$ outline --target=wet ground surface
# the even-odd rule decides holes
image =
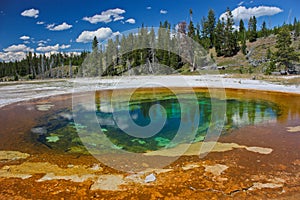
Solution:
[[[282,108],[282,113],[276,122],[270,122],[254,126],[247,126],[234,130],[219,138],[218,142],[234,147],[223,151],[217,150],[201,158],[197,155],[184,155],[163,169],[154,169],[156,163],[167,157],[157,155],[147,157],[140,163],[145,169],[137,173],[119,171],[104,165],[92,156],[58,151],[35,141],[31,134],[31,128],[37,125],[38,120],[45,115],[50,115],[57,110],[71,107],[72,99],[71,95],[66,95],[13,104],[1,108],[0,117],[1,124],[0,137],[0,199],[152,199],[299,199],[300,193],[300,96],[281,93],[259,92],[240,90],[227,90],[227,98],[250,98],[267,100],[277,104]],[[257,147],[273,150],[270,152],[257,152],[253,147]],[[236,148],[236,145],[251,147],[255,151],[250,151],[245,148]],[[112,155],[106,154],[102,159],[111,159]],[[155,180],[145,182],[150,174]],[[117,159],[122,161],[121,165],[126,166],[126,159]],[[36,105],[49,105],[43,107]]]

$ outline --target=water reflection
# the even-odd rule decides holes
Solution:
[[[116,145],[126,150],[137,151],[137,147],[143,151],[152,150],[156,150],[163,146],[170,145],[170,142],[174,137],[178,130],[181,119],[188,126],[193,126],[194,124],[198,124],[196,138],[189,138],[189,133],[182,137],[182,143],[200,141],[204,140],[207,131],[211,123],[217,123],[211,121],[211,114],[212,110],[211,102],[211,98],[207,97],[207,94],[203,94],[197,93],[200,116],[195,116],[189,99],[187,94],[186,96],[184,104],[185,109],[181,109],[178,101],[176,95],[157,95],[161,97],[154,100],[149,99],[139,100],[132,100],[128,106],[128,102],[121,102],[114,103],[115,106],[108,109],[107,107],[111,105],[103,99],[102,100],[98,99],[97,112],[97,116],[101,126],[107,130],[106,135]],[[279,108],[274,104],[266,101],[252,100],[238,101],[240,100],[228,99],[230,100],[213,100],[221,105],[225,101],[227,106],[225,124],[223,132],[246,125],[255,125],[264,122],[276,122],[276,119],[279,114]],[[152,106],[159,104],[165,109],[167,118],[165,125],[155,136],[148,138],[134,138],[124,132],[128,127],[126,127],[128,120],[132,120],[140,126],[147,126],[151,121],[149,115],[149,111]],[[127,119],[125,113],[122,119],[122,127],[116,125],[113,115],[123,116],[121,114],[129,111],[131,119]],[[164,116],[159,108],[153,111],[152,116],[156,120],[164,120]],[[199,120],[199,123],[195,123],[195,119]],[[107,124],[104,122],[110,122]]]
[[[119,148],[133,152],[144,152],[157,150],[161,148],[174,146],[180,143],[188,143],[201,141],[205,139],[206,133],[210,125],[218,122],[211,121],[212,110],[211,99],[207,93],[197,93],[200,116],[196,115],[189,94],[180,94],[184,100],[184,104],[179,104],[178,99],[173,93],[160,93],[138,94],[132,97],[130,102],[123,102],[121,97],[112,103],[108,93],[102,92],[95,97],[96,113],[102,131],[109,140],[114,144],[114,148]],[[39,134],[37,139],[49,147],[65,151],[87,153],[85,148],[82,143],[87,144],[96,151],[98,146],[104,146],[102,136],[79,124],[74,123],[72,119],[63,117],[62,113],[71,113],[70,110],[57,111],[57,116],[50,117],[39,126],[45,129]],[[255,125],[268,122],[275,122],[280,113],[279,107],[275,104],[267,101],[257,100],[246,100],[228,99],[226,100],[214,99],[214,103],[217,108],[226,101],[227,107],[225,125],[223,131],[224,135],[228,130],[247,125]],[[150,137],[135,137],[130,134],[126,134],[126,131],[130,131],[129,122],[131,120],[138,126],[145,127],[151,123],[151,119],[158,122],[165,120],[163,127],[154,135]],[[179,129],[180,123],[184,123],[183,130],[188,130],[181,133],[180,140],[173,141]],[[82,129],[84,134],[79,138],[75,129]],[[196,137],[191,137],[190,130],[196,131]],[[89,108],[84,112],[92,112]],[[125,114],[129,112],[130,119]],[[113,116],[118,115],[118,120]]]

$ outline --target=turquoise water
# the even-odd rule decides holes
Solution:
[[[124,102],[120,99],[112,104],[96,98],[95,113],[103,134],[109,139],[115,149],[121,149],[132,152],[139,152],[154,151],[162,148],[175,146],[180,143],[187,143],[203,141],[207,135],[207,132],[210,126],[219,121],[211,121],[212,113],[212,102],[214,102],[214,112],[218,112],[218,106],[226,104],[226,114],[222,134],[227,134],[230,130],[249,125],[255,125],[263,123],[268,123],[275,120],[280,114],[280,108],[275,104],[270,102],[259,100],[245,100],[229,99],[225,100],[215,99],[212,100],[207,93],[196,93],[197,99],[196,106],[188,94],[181,94],[181,105],[176,96],[172,94],[165,94],[161,93],[153,96],[134,99],[133,97],[130,102]],[[38,141],[53,149],[69,152],[88,153],[83,144],[96,151],[104,145],[99,134],[85,125],[75,123],[73,119],[71,110],[64,109],[58,111],[52,116],[47,116],[43,118],[37,128],[44,130],[37,133],[33,133],[33,137]],[[154,123],[154,127],[162,125],[155,135],[148,136],[153,129],[142,129],[152,123]],[[132,134],[135,130],[128,126],[131,120],[139,127],[142,131]],[[196,109],[200,109],[197,115],[194,114]],[[175,140],[174,137],[179,134],[182,135]],[[78,136],[77,131],[81,132],[80,137]],[[224,119],[220,116],[220,123]],[[32,132],[39,132],[34,128]],[[195,132],[195,135],[191,134],[191,130]],[[86,113],[91,112],[86,109]]]

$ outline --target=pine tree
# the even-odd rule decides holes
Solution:
[[[294,32],[295,30],[294,34],[294,38],[296,41],[297,37],[299,37],[300,33],[300,22],[295,19],[294,26]]]
[[[70,58],[69,63],[69,77],[72,78],[73,76],[72,62]]]
[[[93,43],[92,44],[92,48],[93,52],[97,52],[98,50],[98,41],[96,36],[94,36]]]
[[[114,64],[119,65],[119,60],[120,62],[119,55],[119,48],[120,42],[119,35],[116,35],[115,38],[114,45],[115,49],[114,47],[114,53],[113,51],[114,55],[116,62],[116,63]]]
[[[153,64],[155,61],[155,44],[156,46],[155,41],[156,43],[155,36],[155,32],[153,27],[152,27],[149,34],[149,44],[151,48],[150,51],[150,60]]]
[[[241,18],[239,25],[239,41],[241,41],[241,49],[243,54],[245,55],[247,54],[246,37],[246,31],[243,20]]]
[[[264,38],[268,36],[268,31],[266,26],[266,22],[264,21],[263,20],[261,32],[262,37],[264,37]]]
[[[248,24],[248,34],[249,42],[255,42],[257,39],[257,21],[255,16],[251,17],[250,18]]]
[[[195,41],[200,44],[201,39],[200,32],[200,24],[198,23],[197,22],[196,29]]]
[[[164,50],[163,52],[164,46],[164,41],[165,37],[164,39],[165,36],[164,31],[165,33],[165,29],[162,24],[161,22],[159,29],[158,30],[157,46],[156,55],[156,56],[159,61],[162,61],[164,56]]]
[[[216,20],[214,10],[210,9],[208,13],[207,27],[208,31],[207,31],[209,35],[210,43],[210,47],[213,47],[214,45],[214,32],[216,24]]]
[[[245,28],[244,21],[241,19],[239,23],[239,40],[242,41],[247,38],[245,36],[246,29]]]
[[[287,27],[283,27],[280,31],[277,37],[276,45],[277,51],[275,52],[276,60],[279,64],[285,67],[285,69],[287,69],[292,68],[291,63],[293,61],[297,61],[299,60],[299,56],[295,51],[295,49],[291,46],[292,44],[290,33]]]
[[[128,53],[127,50],[126,38],[124,34],[123,33],[120,43],[120,49],[121,61],[120,61],[122,66],[125,66],[126,65],[126,61],[128,57],[127,54]]]
[[[207,21],[206,17],[203,17],[201,21],[202,30],[201,32],[202,38],[201,36],[200,44],[205,48],[203,49],[207,49],[207,51],[210,47],[209,31],[208,26],[208,19]]]
[[[256,41],[257,37],[257,20],[255,16],[253,16],[253,36],[255,39]]]
[[[195,32],[195,28],[192,21],[190,21],[190,23],[188,27],[188,35],[191,39],[195,39],[195,34],[196,36]]]
[[[241,49],[243,54],[246,55],[247,53],[247,47],[246,42],[246,38],[244,37],[241,42]]]
[[[222,20],[222,22],[219,20],[218,20],[215,31],[215,49],[218,57],[222,56],[224,55],[223,51],[224,45],[224,26],[225,28],[224,20]]]
[[[236,34],[234,34],[234,30],[233,27],[234,23],[233,16],[229,8],[227,8],[226,15],[226,22],[224,32],[224,47],[223,52],[224,50],[224,56],[232,56],[236,54],[238,49],[237,38],[236,39]]]
[[[190,21],[193,21],[192,17],[193,13],[192,9],[190,7],[189,11],[190,17]]]

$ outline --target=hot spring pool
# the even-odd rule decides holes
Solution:
[[[141,198],[146,193],[152,193],[158,191],[167,196],[170,190],[177,195],[184,191],[184,197],[194,194],[202,196],[231,197],[242,198],[247,195],[264,198],[290,197],[295,194],[299,195],[300,143],[300,94],[295,94],[265,91],[226,89],[226,98],[221,97],[217,92],[212,97],[205,88],[193,88],[196,98],[196,102],[190,91],[184,88],[175,88],[177,96],[170,90],[163,88],[143,88],[136,90],[127,102],[126,100],[127,89],[120,89],[115,97],[112,90],[103,90],[93,94],[89,92],[54,96],[15,103],[1,108],[0,117],[1,124],[0,135],[0,170],[1,194],[6,194],[14,189],[16,195],[21,191],[26,191],[28,197],[42,194],[41,198],[55,194],[48,191],[67,191],[73,187],[75,193],[85,186],[90,195],[99,194],[109,198],[122,194],[127,195],[136,190]],[[116,184],[125,191],[102,191],[101,184]],[[200,151],[204,145],[209,144],[211,139],[218,142],[208,151]],[[156,180],[150,183],[144,183],[145,176],[155,174]],[[74,96],[87,102],[74,107]],[[211,127],[222,127],[218,135]],[[101,190],[90,191],[91,186],[99,186]],[[65,197],[70,193],[58,193],[59,197]],[[227,112],[222,113],[222,107],[225,103]],[[136,125],[131,128],[131,122]]]
[[[196,91],[195,95],[197,99],[196,104],[192,99],[192,94],[182,91],[176,95],[171,91],[167,89],[153,89],[141,90],[136,91],[131,97],[129,102],[122,99],[122,95],[117,99],[112,99],[111,96],[112,91],[100,91],[96,93],[94,100],[94,109],[87,108],[83,107],[79,108],[81,117],[85,119],[85,124],[78,123],[72,116],[79,113],[72,113],[72,108],[61,108],[56,110],[50,114],[45,115],[40,118],[37,125],[31,129],[31,136],[33,140],[46,146],[52,149],[64,152],[88,154],[87,148],[94,153],[102,153],[108,143],[103,138],[107,138],[110,142],[109,144],[111,149],[121,149],[129,152],[140,153],[158,150],[164,148],[171,148],[183,143],[193,143],[205,140],[209,127],[219,123],[222,127],[221,136],[229,133],[233,130],[250,125],[251,126],[269,123],[275,123],[282,113],[281,107],[276,103],[264,99],[254,98],[230,98],[222,99],[215,97],[211,98],[207,91]],[[159,125],[163,124],[161,129],[155,134],[148,137],[147,131],[151,132],[153,129],[130,134],[130,131],[135,132],[130,126],[130,120],[138,126],[143,128],[152,123]],[[212,120],[212,112],[218,112],[218,108],[226,104],[226,111],[225,116],[220,115],[220,119],[216,120]],[[89,122],[94,120],[88,118],[96,116],[99,130],[89,126]],[[212,101],[214,105],[214,110],[212,110]],[[179,134],[179,138],[173,139]],[[196,116],[195,109],[198,111]],[[179,133],[180,124],[181,128]]]

